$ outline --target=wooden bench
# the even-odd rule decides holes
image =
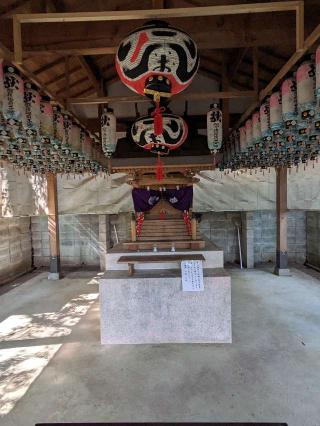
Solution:
[[[132,276],[134,271],[134,264],[139,263],[173,263],[190,260],[200,260],[204,261],[205,259],[203,255],[192,254],[188,255],[181,254],[181,255],[176,254],[174,255],[152,255],[130,256],[122,256],[118,259],[117,263],[128,263],[128,268],[129,276]]]

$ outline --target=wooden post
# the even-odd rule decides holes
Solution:
[[[223,99],[222,104],[222,112],[223,134],[223,143],[226,143],[229,133],[230,118],[229,109],[229,99]],[[222,69],[222,91],[228,91],[229,89],[229,85],[228,68],[227,70],[228,64],[228,58],[226,54],[223,56]]]
[[[276,209],[277,231],[277,241],[276,260],[276,264],[274,272],[277,275],[290,275],[288,267],[288,258],[287,227],[287,167],[276,167]]]
[[[137,240],[136,229],[136,223],[135,219],[131,219],[130,225],[131,229],[131,241],[134,242]]]
[[[23,61],[22,46],[21,26],[20,22],[16,16],[14,16],[13,19],[13,29],[14,49],[14,61],[18,64],[22,64]]]
[[[196,218],[192,218],[191,221],[191,236],[192,240],[196,240],[197,238],[197,222]]]
[[[253,65],[253,88],[256,93],[256,97],[258,100],[259,92],[259,70],[258,55],[258,51],[257,47],[253,47],[252,53]]]
[[[56,175],[52,173],[48,173],[47,176],[48,207],[48,228],[49,234],[50,256],[50,266],[48,278],[55,280],[60,279],[61,275],[60,254],[59,231],[58,211],[57,188],[57,180]]]
[[[66,56],[65,59],[65,94],[66,92],[65,101],[66,107],[68,110],[68,101],[67,101],[70,96],[70,63],[69,56]]]

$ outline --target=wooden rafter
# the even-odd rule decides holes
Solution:
[[[75,97],[76,98],[81,96],[88,95],[95,93],[96,93],[96,89],[92,88],[94,87],[91,87],[84,89],[74,95]],[[67,101],[69,105],[69,100],[67,100]],[[89,97],[88,99],[90,99]]]
[[[79,85],[84,83],[88,81],[88,79],[87,77],[83,77],[75,81],[69,85],[69,90],[71,90],[78,86]],[[62,89],[61,89],[56,92],[56,96],[59,96],[66,92],[66,89],[64,88]]]
[[[259,86],[259,70],[258,53],[258,49],[255,47],[253,47],[252,52],[253,73],[253,88],[257,94],[258,96]]]
[[[98,79],[91,67],[88,63],[86,59],[83,57],[79,57],[78,59],[80,63],[81,66],[87,75],[88,78],[91,84],[94,88],[97,93],[100,94],[100,84]]]
[[[47,86],[49,86],[60,83],[62,81],[65,79],[65,75],[66,74],[62,73],[49,80],[44,83]],[[81,70],[83,68],[79,66],[75,66],[77,67],[70,68],[70,74],[72,74]],[[87,80],[87,77],[86,78]]]
[[[165,6],[165,1],[163,0],[152,0],[152,7],[155,9],[163,9]]]
[[[16,0],[16,1],[9,5],[10,6],[2,7],[0,9],[0,18],[3,19],[7,18],[11,16],[16,12],[16,10],[23,6],[24,6],[29,3],[30,3],[30,0]]]
[[[50,69],[55,67],[55,66],[63,64],[65,60],[64,58],[59,58],[54,61],[47,63],[34,71],[35,74],[38,75],[43,73],[49,70]]]
[[[234,62],[230,68],[228,73],[228,77],[230,82],[231,83],[235,77],[242,62],[248,50],[248,47],[243,48],[239,49],[238,54]]]

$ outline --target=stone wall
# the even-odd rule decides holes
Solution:
[[[224,250],[224,262],[239,262],[239,252],[237,236],[237,230],[236,225],[241,226],[241,212],[211,212],[201,214],[199,225],[199,229],[202,236],[210,240]]]
[[[258,211],[256,212],[252,212],[253,216],[254,232],[254,263],[275,262],[276,244],[276,213],[268,211]],[[288,212],[288,258],[289,262],[303,264],[306,259],[306,213],[303,211],[296,211],[292,210]]]
[[[116,228],[117,234],[119,242],[121,242],[126,241],[130,239],[130,225],[131,213],[119,213],[118,215],[112,214],[114,215],[109,215],[110,219],[110,242],[112,246],[115,245],[117,240],[116,237],[115,226]]]
[[[0,217],[0,284],[3,284],[31,270],[32,268],[32,252],[30,228],[30,217],[22,217],[18,218],[14,217],[10,218],[6,218]]]
[[[64,266],[79,266],[83,265],[90,266],[98,266],[100,262],[99,257],[99,219],[98,215],[61,215],[59,218],[60,248],[61,264]],[[31,217],[32,240],[34,252],[34,265],[37,267],[48,266],[50,257],[49,240],[47,217]]]
[[[199,226],[202,235],[208,238],[213,242],[224,250],[224,254],[225,262],[239,262],[239,253],[236,224],[241,224],[242,232],[241,231],[242,248],[244,265],[248,259],[248,267],[252,267],[256,264],[275,261],[276,247],[276,213],[272,211],[256,211],[252,212],[232,212],[216,213],[214,212],[202,214]],[[306,259],[306,212],[293,210],[288,212],[288,248],[289,262],[293,262],[303,264]]]
[[[307,236],[306,251],[307,251],[306,255],[308,264],[317,268],[320,268],[320,211],[310,211],[306,213],[307,220],[306,218]]]
[[[113,246],[116,242],[116,235],[114,226],[116,226],[117,234],[120,242],[129,239],[129,224],[130,216],[126,213],[122,213],[118,215],[59,215],[59,221],[60,243],[60,254],[62,266],[95,266],[102,265],[103,260],[101,253],[106,250],[108,246]],[[49,238],[47,217],[31,217],[31,223],[32,239],[34,254],[34,265],[37,267],[48,266],[50,254],[49,245]]]
[[[213,212],[200,214],[199,228],[202,235],[213,242],[224,250],[224,258],[227,263],[239,262],[239,252],[237,236],[237,224],[241,227],[242,248],[244,264],[248,261],[248,268],[260,263],[275,261],[276,241],[276,217],[275,212],[265,211],[255,212]],[[63,266],[99,266],[104,269],[104,255],[107,249],[116,243],[115,227],[120,242],[130,239],[130,214],[123,213],[116,215],[61,215],[59,219],[61,262]],[[32,253],[34,266],[39,267],[47,267],[49,263],[49,238],[47,224],[47,217],[22,218],[0,218],[0,283],[14,278],[32,268]],[[320,212],[288,211],[288,247],[289,261],[302,264],[307,259],[310,264],[320,267],[320,246],[318,236],[320,232]]]

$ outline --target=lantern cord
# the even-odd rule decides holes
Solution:
[[[154,117],[154,132],[156,136],[161,135],[162,135],[163,131],[163,119],[162,114],[165,110],[165,107],[160,107],[160,103],[161,102],[157,101],[155,110],[153,111],[151,115]]]
[[[157,163],[156,170],[156,179],[159,181],[163,180],[164,176],[164,170],[163,163],[160,157],[160,153],[158,153]]]

